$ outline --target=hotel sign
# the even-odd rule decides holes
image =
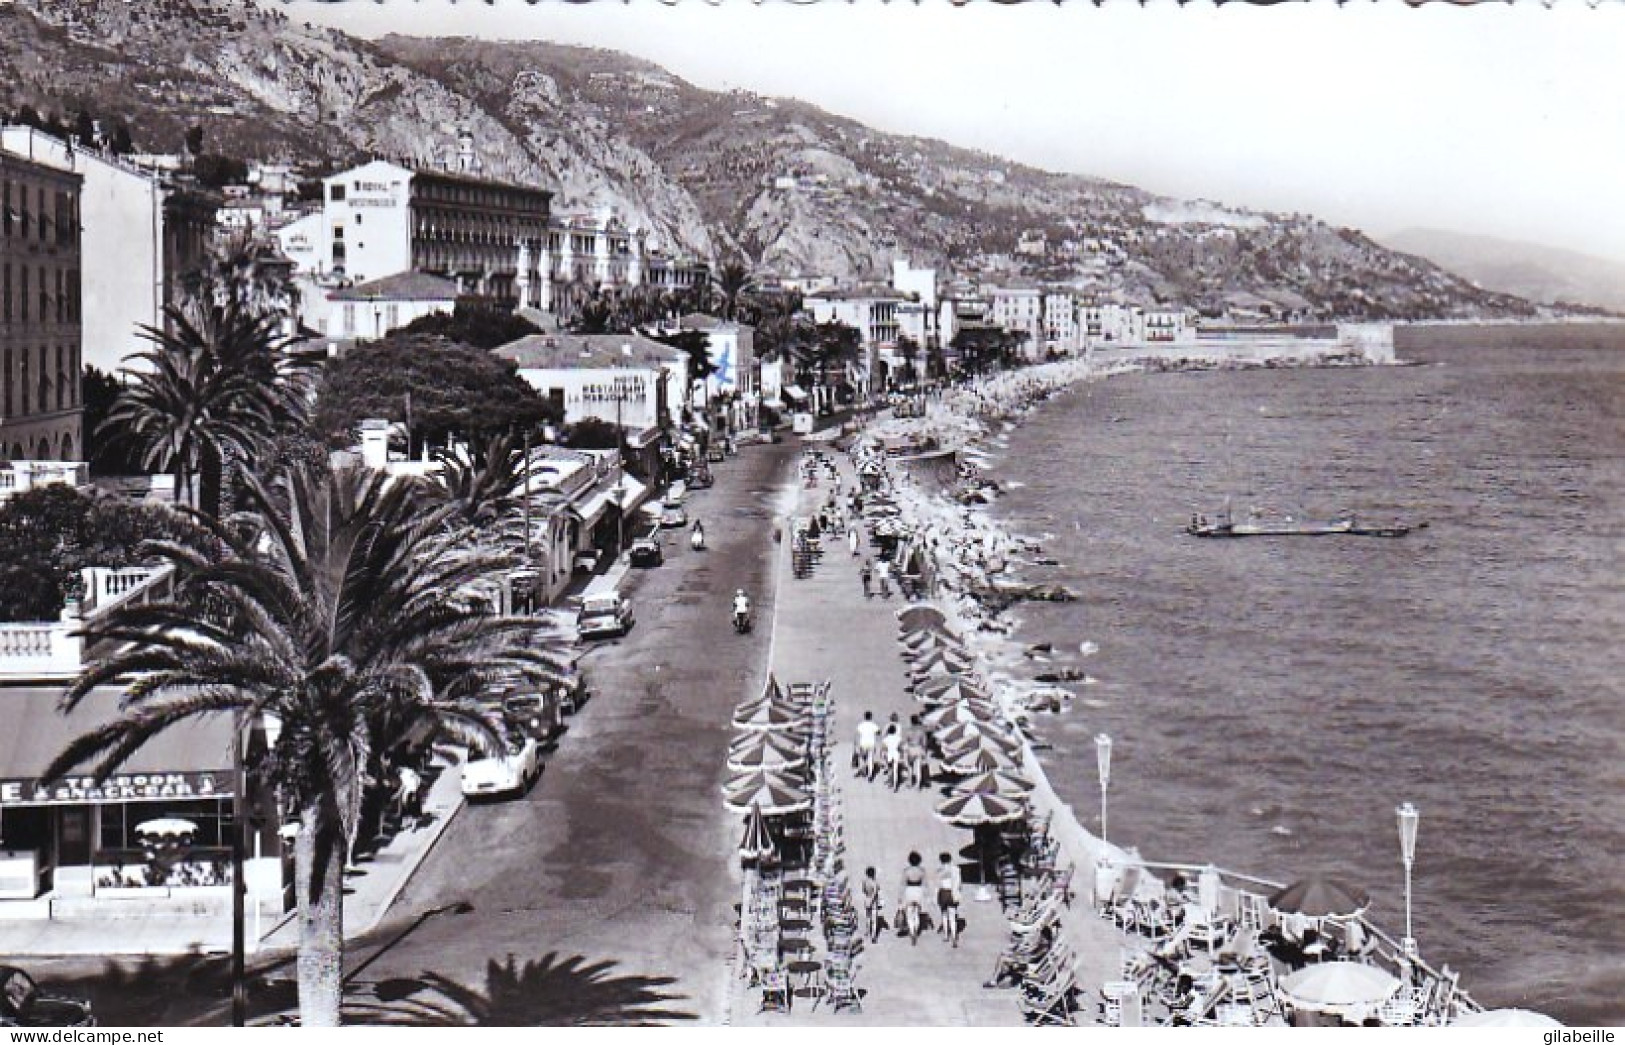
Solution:
[[[229,771],[196,772],[121,774],[111,776],[98,785],[92,777],[82,776],[67,777],[47,788],[36,778],[0,779],[0,808],[11,806],[55,806],[167,800],[187,800],[231,797],[231,780]]]
[[[609,382],[594,382],[583,385],[581,391],[581,401],[586,402],[622,402],[642,400],[647,396],[646,377],[640,374],[618,375]]]

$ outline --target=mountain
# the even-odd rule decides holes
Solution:
[[[1584,303],[1625,313],[1625,264],[1571,251],[1534,244],[1430,228],[1412,228],[1383,238],[1383,243],[1394,249],[1421,256],[1485,288],[1542,303]]]
[[[375,154],[432,163],[448,155],[459,128],[472,132],[487,175],[551,188],[559,212],[612,207],[659,246],[712,258],[740,252],[761,272],[869,277],[885,274],[894,256],[963,269],[979,265],[1121,293],[1131,299],[1221,307],[1227,296],[1258,295],[1305,314],[1344,318],[1461,318],[1531,315],[1528,302],[1475,285],[1420,258],[1386,249],[1355,230],[1331,227],[1307,215],[1248,212],[1205,201],[1172,200],[1099,179],[1043,171],[934,140],[883,133],[799,101],[699,89],[654,64],[609,51],[547,44],[393,37],[371,42],[287,19],[285,12],[243,0],[18,0],[0,7],[0,105],[72,116],[81,111],[128,121],[138,148],[178,152],[189,126],[203,127],[206,151],[248,158],[284,158],[327,171]],[[1017,250],[1027,231],[1048,245],[1029,257]]]

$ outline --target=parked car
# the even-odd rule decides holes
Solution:
[[[709,489],[715,484],[711,471],[702,463],[690,472],[689,485],[691,489]]]
[[[651,534],[637,539],[632,543],[630,550],[630,563],[636,567],[652,567],[661,565],[663,561],[663,550],[658,537]]]
[[[676,505],[667,505],[663,506],[660,517],[660,526],[667,528],[679,528],[687,525],[689,520],[685,510],[680,504]]]
[[[544,745],[556,738],[564,729],[564,711],[562,693],[550,690],[545,692],[525,692],[513,693],[504,698],[502,705],[503,715],[512,730],[530,737]]]
[[[633,623],[633,611],[630,601],[622,598],[617,591],[583,596],[577,619],[577,629],[579,637],[586,639],[604,636],[620,636],[629,631]]]
[[[573,561],[573,568],[575,572],[592,573],[596,571],[601,560],[601,553],[594,549],[577,553]]]
[[[89,1001],[47,994],[41,991],[32,977],[22,968],[0,964],[0,1027],[24,1027],[31,1028],[58,1027],[62,1028],[93,1027],[97,1025]]]
[[[713,441],[708,448],[706,458],[708,462],[721,462],[725,460],[726,454],[723,444],[719,441]]]
[[[521,730],[512,730],[507,740],[508,752],[502,755],[487,755],[470,759],[463,767],[462,792],[467,798],[524,793],[541,774],[540,742],[534,737]]]

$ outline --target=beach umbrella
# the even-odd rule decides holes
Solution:
[[[812,803],[811,796],[805,791],[799,788],[765,782],[759,787],[729,793],[724,800],[730,808],[743,811],[756,805],[764,816],[780,816],[809,809]]]
[[[955,794],[937,805],[937,815],[948,823],[963,827],[975,827],[1012,822],[1025,817],[1026,804],[1018,798],[983,792]]]
[[[780,767],[776,768],[759,768],[737,773],[729,778],[722,787],[725,794],[745,793],[767,785],[774,785],[793,788],[804,788],[807,783],[804,767]]]
[[[737,772],[743,772],[756,769],[773,769],[784,771],[805,764],[806,758],[803,753],[766,744],[760,744],[746,747],[729,752],[726,762],[727,769]]]
[[[946,614],[938,607],[927,605],[913,605],[901,610],[897,614],[901,628],[905,631],[917,630],[921,628],[946,625]]]
[[[958,644],[963,642],[961,636],[946,624],[930,624],[901,630],[899,640],[906,648],[915,649],[935,643],[948,642]]]
[[[165,841],[173,840],[182,841],[196,835],[198,828],[197,824],[188,820],[171,817],[165,817],[142,822],[135,827],[135,834],[141,838]]]
[[[939,772],[957,775],[963,775],[995,770],[1018,770],[1022,768],[1022,760],[996,747],[988,747],[977,744],[955,752],[945,752],[939,763]]]
[[[959,656],[969,657],[973,654],[958,640],[934,632],[927,633],[920,642],[904,642],[901,654],[905,659],[916,662],[941,651],[947,651]]]
[[[784,699],[785,695],[774,674],[770,672],[761,699],[763,700],[780,701]]]
[[[1370,1008],[1381,1005],[1401,986],[1400,981],[1379,967],[1358,962],[1336,961],[1310,965],[1281,980],[1279,991],[1282,997],[1296,1009],[1327,1013],[1339,1013],[1356,1008]]]
[[[776,848],[766,824],[760,803],[753,802],[747,815],[745,832],[739,845],[739,852],[742,858],[749,860],[757,860],[773,854]]]
[[[1543,1014],[1526,1009],[1509,1008],[1483,1011],[1462,1016],[1451,1023],[1452,1027],[1475,1027],[1484,1028],[1505,1027],[1548,1028],[1565,1026],[1557,1020]]]
[[[806,715],[800,710],[770,701],[765,701],[735,713],[733,724],[742,729],[770,731],[806,731],[809,724]]]
[[[729,755],[764,746],[775,748],[783,753],[797,755],[805,753],[805,742],[794,735],[779,731],[740,730],[729,743]]]
[[[975,658],[970,654],[947,649],[938,649],[929,652],[914,662],[911,671],[917,680],[935,673],[960,673],[974,670],[977,666]]]
[[[1316,874],[1308,876],[1277,891],[1269,897],[1270,907],[1279,912],[1300,914],[1307,917],[1340,919],[1353,917],[1365,910],[1369,903],[1369,894],[1364,890],[1330,877]]]
[[[972,700],[987,703],[991,695],[974,673],[941,673],[915,681],[913,688],[917,698],[938,703],[945,703],[957,700]]]
[[[997,706],[986,700],[966,697],[924,713],[921,717],[922,724],[927,728],[933,730],[959,722],[992,721],[996,719],[999,713]]]
[[[1034,790],[1034,783],[1020,774],[1010,770],[995,769],[975,774],[953,785],[952,791],[957,794],[988,794],[1015,799],[1024,799]]]
[[[939,745],[945,750],[957,751],[974,745],[983,744],[996,746],[1012,754],[1020,750],[1021,742],[997,725],[985,722],[961,722],[951,724],[936,731],[934,735]]]

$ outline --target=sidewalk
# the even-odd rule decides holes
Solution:
[[[829,540],[822,561],[808,579],[791,577],[788,554],[781,554],[772,668],[781,684],[831,679],[836,712],[834,764],[840,786],[845,819],[846,867],[854,890],[866,867],[876,867],[888,918],[900,897],[902,871],[909,851],[918,851],[931,869],[942,851],[963,860],[973,839],[970,831],[944,823],[934,814],[941,790],[895,791],[852,775],[849,768],[856,725],[866,710],[884,723],[894,711],[904,723],[922,708],[905,690],[906,671],[899,653],[896,611],[908,604],[900,597],[864,599],[856,559],[848,553],[844,540]],[[858,964],[857,984],[865,992],[862,1014],[835,1014],[800,997],[789,1021],[800,1024],[1018,1026],[1023,1024],[1015,992],[983,988],[1008,937],[999,902],[977,902],[975,886],[969,886],[960,913],[966,924],[957,951],[932,932],[912,946],[906,939],[888,934],[866,949]],[[1099,983],[1118,960],[1113,931],[1090,912],[1084,880],[1093,876],[1080,871],[1077,885],[1083,898],[1064,919],[1080,955],[1079,981],[1088,987]],[[786,1016],[755,1013],[758,993],[739,982],[734,985],[733,1022],[737,1025],[783,1024]],[[807,515],[832,492],[828,479],[798,491],[797,515]],[[843,454],[838,459],[843,482],[850,488],[857,480]],[[1079,1023],[1089,1023],[1093,999],[1085,997]]]

